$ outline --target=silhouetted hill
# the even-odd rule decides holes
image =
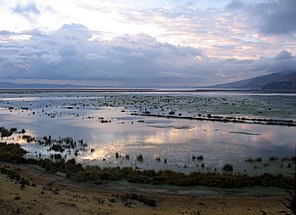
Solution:
[[[254,78],[242,80],[240,81],[223,84],[215,85],[210,87],[221,88],[240,88],[244,89],[261,90],[296,90],[296,71],[284,71],[286,72],[281,72],[269,74],[270,75],[259,76]]]

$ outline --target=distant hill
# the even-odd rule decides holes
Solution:
[[[284,71],[286,72],[281,72],[269,74],[270,75],[259,76],[254,78],[242,80],[240,81],[222,84],[212,86],[210,87],[221,88],[238,88],[242,89],[263,90],[296,90],[296,71]]]
[[[0,89],[64,89],[71,88],[85,88],[85,86],[73,85],[68,84],[64,85],[52,84],[22,84],[7,82],[0,82]]]

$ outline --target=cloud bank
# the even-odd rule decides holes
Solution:
[[[295,0],[223,0],[175,1],[177,0],[160,1],[154,0],[141,2],[133,0],[121,1],[117,0],[103,1],[94,0],[84,1],[79,0],[63,1],[13,0],[9,1],[0,1],[0,20],[6,20],[0,24],[0,80],[25,82],[60,83],[82,83],[101,86],[199,86],[223,83],[280,71],[295,70],[296,42],[296,26],[294,22],[296,7]]]
[[[228,8],[234,10],[238,10],[239,12],[243,12],[249,14],[248,18],[253,21],[250,23],[259,29],[261,33],[266,34],[277,34],[296,33],[296,27],[295,23],[296,17],[296,0],[276,0],[264,1],[262,2],[258,1],[257,4],[241,1],[235,0],[228,4]]]
[[[187,46],[177,46],[167,43],[160,42],[153,37],[146,34],[116,36],[111,40],[103,40],[97,37],[93,37],[93,32],[81,24],[67,24],[55,32],[48,34],[37,31],[25,32],[31,38],[18,41],[8,39],[12,36],[18,36],[18,33],[1,31],[0,35],[6,37],[6,42],[0,45],[0,78],[7,80],[35,79],[40,80],[66,80],[71,82],[85,81],[93,84],[102,83],[113,86],[199,86],[226,82],[274,72],[296,69],[296,58],[289,52],[283,50],[275,56],[265,57],[255,60],[221,59],[208,57],[202,50]]]

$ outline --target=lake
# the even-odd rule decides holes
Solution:
[[[205,172],[212,171],[223,172],[222,168],[226,163],[233,164],[234,172],[252,174],[261,174],[265,172],[288,174],[295,171],[295,162],[291,162],[291,157],[295,156],[296,132],[295,126],[269,125],[265,120],[283,121],[287,122],[296,120],[296,94],[261,94],[242,92],[152,92],[114,92],[86,91],[78,92],[20,91],[12,93],[3,91],[0,95],[0,114],[1,126],[8,128],[14,127],[26,130],[26,134],[40,139],[45,135],[57,140],[64,137],[71,137],[75,140],[83,139],[87,147],[78,151],[76,157],[72,151],[64,152],[63,156],[74,157],[84,165],[99,165],[104,167],[129,166],[140,169],[168,169],[187,173],[195,171]],[[9,138],[5,138],[1,141],[22,143],[24,148],[29,151],[28,157],[48,157],[56,152],[50,151],[48,147],[42,146],[36,142],[27,143],[20,134],[16,134]],[[236,119],[240,122],[212,120],[215,119]],[[136,158],[141,154],[143,162]]]

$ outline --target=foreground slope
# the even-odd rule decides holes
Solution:
[[[0,214],[59,214],[63,215],[82,214],[144,214],[204,214],[247,214],[251,215],[260,214],[279,214],[288,210],[281,202],[287,194],[257,194],[245,193],[204,191],[196,192],[190,189],[179,190],[175,188],[148,187],[143,185],[135,185],[131,186],[118,184],[110,182],[106,184],[79,183],[64,177],[47,172],[33,166],[22,164],[17,165],[0,162],[1,169],[5,169],[18,175],[24,179],[25,183],[18,182],[9,175],[4,174],[0,174]],[[142,202],[140,198],[153,199],[157,204],[152,207]]]

